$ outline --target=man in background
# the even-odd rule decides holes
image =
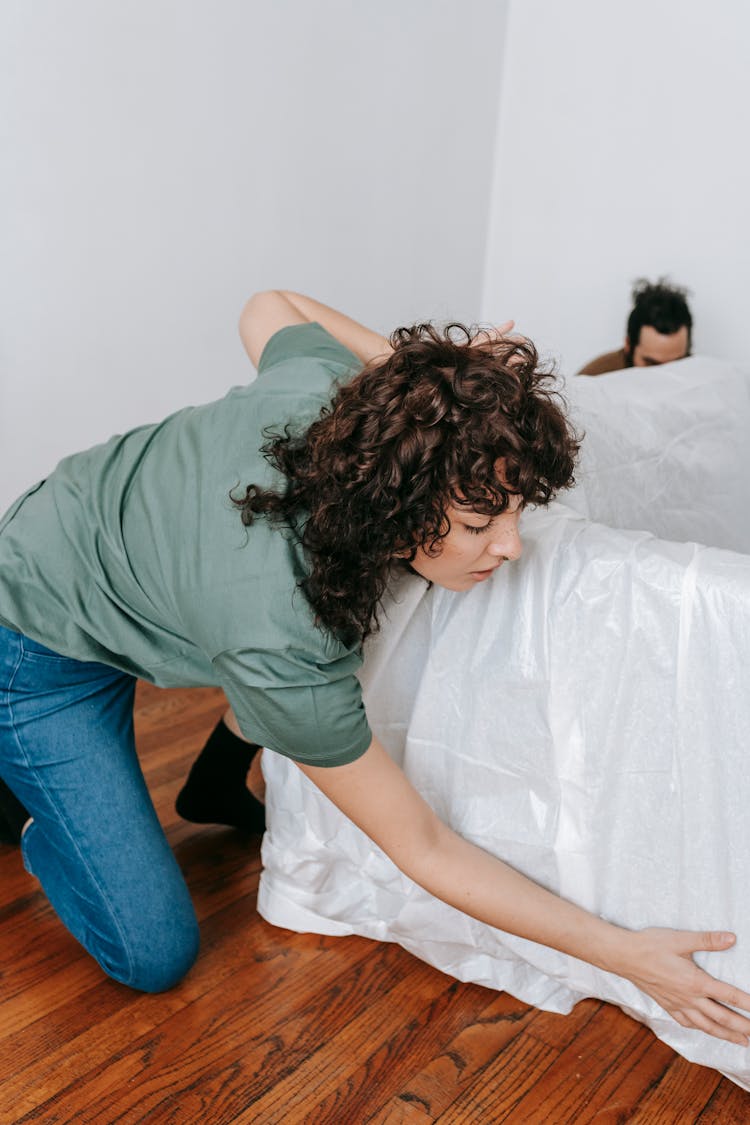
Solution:
[[[623,348],[596,357],[580,370],[580,375],[598,375],[631,367],[654,366],[684,358],[691,353],[692,318],[686,299],[688,293],[685,289],[668,284],[664,277],[653,284],[642,278],[635,283],[632,294],[634,304],[627,323],[627,333]]]

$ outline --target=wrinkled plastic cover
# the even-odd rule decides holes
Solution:
[[[750,881],[750,771],[747,767],[750,700],[744,684],[750,657],[750,468],[744,435],[750,433],[750,372],[716,360],[694,359],[659,369],[569,381],[565,391],[577,422],[587,430],[579,484],[565,503],[524,515],[524,558],[466,594],[431,589],[413,575],[392,588],[382,629],[368,646],[362,682],[372,727],[439,815],[462,834],[547,887],[619,925],[736,930],[739,942],[731,952],[696,956],[707,971],[750,990],[750,916],[745,889]],[[458,979],[475,981],[547,1010],[566,1013],[583,996],[617,1003],[687,1058],[716,1068],[750,1089],[750,1051],[680,1027],[633,984],[568,956],[472,920],[414,885],[286,759],[266,752],[268,819],[258,908],[268,921],[291,929],[392,940]]]
[[[597,377],[572,377],[563,388],[573,417],[584,434],[576,487],[561,499],[590,519],[618,528],[645,529],[664,539],[688,541],[750,553],[750,368],[703,357],[694,357],[657,368],[639,368]]]

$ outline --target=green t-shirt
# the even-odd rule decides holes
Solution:
[[[303,551],[293,535],[261,518],[245,529],[228,493],[243,494],[245,485],[279,483],[260,451],[265,426],[281,430],[287,422],[306,424],[329,402],[333,387],[360,368],[359,360],[316,323],[282,329],[270,339],[261,358],[255,383],[234,388],[220,401],[181,410],[159,424],[144,426],[62,461],[49,478],[21,497],[0,522],[0,623],[76,660],[103,662],[163,686],[218,685],[224,689],[246,737],[298,760],[328,766],[351,762],[365,751],[371,740],[356,674],[362,660],[358,646],[348,647],[314,622],[312,610],[297,585],[307,569]]]

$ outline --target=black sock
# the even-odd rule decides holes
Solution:
[[[23,826],[29,818],[29,813],[2,779],[0,777],[0,843],[16,845],[20,843]]]
[[[220,720],[191,768],[187,781],[177,797],[176,810],[182,818],[195,823],[223,824],[256,833],[265,831],[265,806],[247,790],[246,777],[250,765],[259,747],[238,737]]]

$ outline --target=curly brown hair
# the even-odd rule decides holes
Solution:
[[[392,567],[412,561],[419,546],[439,554],[441,539],[449,532],[446,504],[464,505],[489,516],[505,511],[511,495],[521,495],[525,504],[546,505],[557,490],[571,485],[579,441],[564,412],[564,405],[530,340],[496,337],[454,323],[441,331],[429,323],[396,329],[391,338],[393,353],[368,364],[359,374],[338,388],[330,404],[304,432],[270,433],[262,452],[287,481],[283,492],[249,485],[243,497],[233,499],[248,526],[259,513],[297,529],[311,568],[300,584],[320,623],[351,643],[377,629],[377,610]],[[502,481],[497,476],[497,459],[504,458]]]

